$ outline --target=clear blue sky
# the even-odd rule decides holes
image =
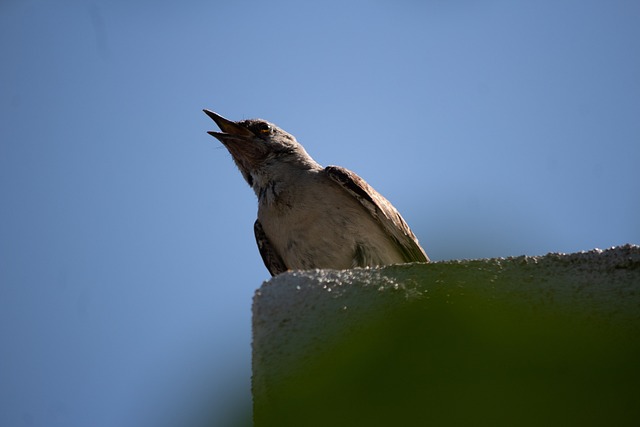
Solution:
[[[257,202],[223,147],[204,132],[216,127],[200,110],[208,107],[232,119],[263,117],[293,133],[319,163],[342,165],[360,174],[398,207],[433,260],[573,252],[640,241],[640,4],[635,1],[387,1],[261,2],[51,1],[3,0],[0,11],[0,426],[146,426],[183,425],[204,414],[223,426],[230,415],[250,412],[250,309],[253,292],[267,277],[252,236]]]

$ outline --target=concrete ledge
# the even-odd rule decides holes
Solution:
[[[640,415],[635,395],[640,378],[640,247],[628,245],[603,251],[597,250],[582,253],[391,266],[379,269],[325,270],[286,273],[269,280],[255,294],[253,309],[253,376],[254,420],[255,426],[445,425],[632,425]]]

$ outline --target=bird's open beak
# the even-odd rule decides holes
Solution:
[[[255,144],[256,135],[251,131],[245,127],[233,121],[229,120],[210,110],[204,109],[203,111],[213,120],[214,120],[222,132],[209,131],[207,133],[219,140],[225,146],[232,156],[247,180],[248,173],[260,163],[267,153],[267,149],[265,144]]]
[[[255,136],[251,131],[244,127],[239,125],[235,122],[231,121],[212,111],[204,109],[204,113],[208,115],[218,126],[221,129],[222,133],[213,131],[206,132],[213,136],[222,141],[224,138],[228,138],[229,136],[246,137],[253,137]]]

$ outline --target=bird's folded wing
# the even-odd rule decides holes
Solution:
[[[324,169],[330,178],[337,183],[360,202],[372,215],[380,224],[383,229],[393,241],[395,241],[406,262],[429,262],[429,258],[419,244],[416,237],[410,229],[398,211],[381,195],[356,174],[344,168],[336,166],[329,166]]]
[[[268,239],[259,220],[256,220],[254,224],[254,232],[259,251],[266,267],[273,277],[288,270],[284,262],[271,243]]]

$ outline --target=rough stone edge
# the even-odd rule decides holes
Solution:
[[[552,253],[541,256],[523,256],[474,260],[439,261],[427,264],[407,264],[368,269],[295,271],[284,273],[265,282],[256,292],[253,303],[253,395],[266,395],[265,390],[283,373],[290,369],[292,361],[304,363],[305,353],[310,354],[326,340],[330,340],[336,330],[342,327],[352,329],[371,313],[393,308],[407,300],[424,297],[429,291],[446,289],[451,298],[470,289],[482,289],[491,298],[516,298],[532,305],[557,306],[591,312],[607,316],[613,320],[640,323],[640,246],[626,245],[603,250],[598,249],[570,254]],[[264,370],[268,366],[270,370],[265,378]],[[455,278],[448,277],[450,272]]]

